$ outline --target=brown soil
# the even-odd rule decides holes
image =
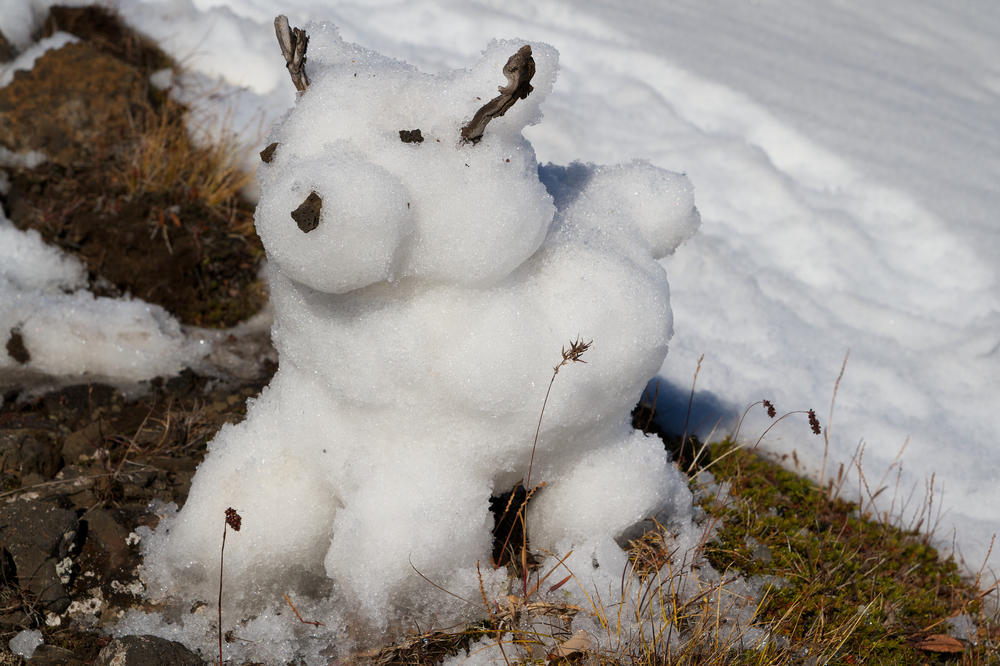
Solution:
[[[256,379],[238,385],[211,390],[216,381],[187,372],[167,380],[155,380],[150,394],[131,400],[109,386],[77,385],[24,402],[9,394],[0,410],[0,513],[28,505],[72,512],[78,524],[72,545],[51,559],[72,561],[61,604],[36,592],[56,585],[24,563],[44,560],[47,553],[24,553],[4,530],[11,526],[0,523],[0,562],[4,563],[0,585],[0,663],[8,640],[21,629],[41,629],[46,645],[69,650],[54,663],[67,663],[68,656],[91,664],[108,641],[101,629],[113,623],[119,612],[145,603],[134,592],[141,560],[139,545],[130,543],[129,535],[142,525],[155,526],[157,519],[149,507],[153,499],[184,504],[195,469],[204,456],[206,444],[224,423],[242,420],[247,398],[257,395],[270,378],[275,366],[267,365]],[[44,533],[49,519],[44,514],[31,518],[19,518],[17,528],[30,533]]]
[[[10,219],[20,228],[38,229],[45,240],[83,259],[88,269],[91,290],[97,294],[112,297],[129,294],[165,308],[183,323],[214,327],[229,327],[257,312],[266,300],[266,293],[256,274],[263,252],[256,237],[230,231],[230,222],[199,199],[174,192],[143,192],[132,196],[105,186],[99,169],[81,172],[48,163],[35,170],[18,170],[12,175],[12,188],[6,203]],[[246,203],[233,201],[233,218],[252,217],[252,211]]]
[[[185,324],[229,327],[257,312],[267,299],[257,272],[264,253],[253,228],[253,208],[237,195],[245,177],[227,164],[225,150],[193,146],[184,128],[185,109],[148,85],[149,74],[172,63],[150,41],[134,33],[106,8],[54,8],[45,24],[46,35],[57,29],[76,34],[82,41],[45,54],[30,72],[19,72],[11,84],[0,90],[0,145],[18,151],[41,150],[49,160],[35,169],[5,168],[12,187],[0,201],[8,217],[21,229],[37,229],[45,240],[80,258],[87,265],[91,290],[102,295],[130,294],[164,307]],[[102,632],[122,611],[145,603],[134,592],[141,551],[129,534],[158,520],[149,507],[151,499],[182,504],[206,445],[224,423],[242,420],[247,398],[258,394],[274,372],[274,363],[262,362],[253,379],[220,381],[186,371],[177,377],[154,380],[145,396],[129,398],[110,386],[83,383],[30,399],[11,391],[0,402],[0,664],[26,663],[7,649],[7,642],[21,629],[41,629],[45,643],[29,664],[91,664],[110,640]],[[18,359],[28,357],[16,329],[0,351]]]
[[[83,41],[43,55],[30,72],[18,72],[12,84],[0,90],[0,144],[15,150],[41,150],[50,159],[35,170],[15,169],[10,173],[11,188],[2,205],[17,227],[37,229],[45,240],[79,256],[87,265],[92,289],[98,294],[115,296],[127,293],[164,307],[185,324],[228,327],[255,313],[267,299],[256,273],[264,253],[252,226],[253,208],[237,194],[246,177],[228,166],[224,149],[195,147],[188,139],[184,126],[185,109],[148,85],[149,74],[170,64],[165,55],[146,39],[129,31],[114,14],[102,8],[54,8],[46,23],[46,30],[71,31]]]

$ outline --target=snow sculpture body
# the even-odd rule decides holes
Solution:
[[[309,31],[308,88],[272,134],[277,146],[259,170],[258,230],[267,251],[279,371],[239,425],[225,427],[211,444],[183,509],[148,539],[148,577],[168,592],[185,586],[211,599],[217,580],[218,534],[227,505],[239,509],[245,525],[226,547],[227,604],[256,609],[285,593],[326,591],[373,626],[386,626],[396,609],[432,607],[439,618],[447,598],[414,573],[414,569],[460,596],[478,597],[476,564],[489,562],[491,546],[490,498],[525,476],[542,399],[560,349],[577,334],[594,341],[585,365],[564,368],[555,384],[538,440],[533,479],[548,484],[533,502],[529,522],[533,547],[563,554],[574,548],[579,576],[596,564],[619,568],[624,559],[614,540],[623,530],[666,506],[688,504],[686,484],[668,462],[661,443],[630,428],[630,409],[664,360],[672,327],[666,276],[657,259],[671,252],[698,225],[687,178],[640,163],[608,168],[539,166],[521,128],[540,120],[539,105],[556,79],[556,51],[534,44],[534,92],[489,125],[481,142],[463,142],[458,133],[501,80],[501,68],[523,42],[494,43],[472,69],[433,76],[342,41],[331,26],[314,24]]]

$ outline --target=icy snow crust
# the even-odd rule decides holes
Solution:
[[[32,355],[26,363],[20,363],[7,354],[0,354],[0,376],[4,383],[36,383],[51,378],[136,382],[160,375],[173,375],[198,358],[196,344],[185,337],[178,322],[160,307],[139,300],[96,297],[86,289],[86,270],[78,260],[45,243],[36,230],[20,231],[8,220],[0,207],[0,329],[5,335],[16,329]]]
[[[620,580],[626,557],[614,539],[653,514],[681,529],[690,525],[692,507],[686,479],[668,460],[661,442],[631,429],[630,409],[665,357],[672,326],[666,276],[658,260],[696,230],[698,220],[688,179],[642,163],[606,168],[581,165],[543,168],[552,201],[522,128],[541,119],[538,107],[554,83],[558,55],[551,47],[533,42],[536,90],[489,126],[477,146],[459,142],[459,129],[498,86],[505,61],[525,42],[493,42],[473,68],[433,76],[342,41],[329,24],[311,24],[308,68],[312,84],[269,138],[279,144],[270,163],[261,164],[257,226],[267,252],[280,369],[241,424],[225,427],[212,442],[183,509],[145,539],[146,581],[153,595],[210,601],[217,594],[220,536],[226,507],[238,508],[244,526],[226,542],[225,609],[231,619],[283,611],[282,594],[291,594],[345,646],[335,628],[349,622],[353,635],[370,638],[389,628],[451,624],[469,614],[469,607],[441,593],[414,571],[466,599],[479,599],[478,562],[491,594],[501,594],[506,573],[489,569],[492,521],[487,501],[526,475],[542,399],[562,347],[578,334],[594,341],[585,361],[560,370],[542,423],[532,479],[548,484],[533,503],[529,521],[533,548],[572,556],[566,563],[585,586],[602,585],[602,599]],[[317,229],[303,233],[290,214],[312,191],[324,201]],[[286,658],[305,645],[298,623],[278,623],[285,627],[268,659]],[[183,640],[211,649],[214,633],[190,618]],[[401,142],[398,130],[420,128],[425,140],[418,144]],[[227,646],[237,658],[263,655],[238,642]],[[134,615],[119,630],[147,629],[150,619]]]

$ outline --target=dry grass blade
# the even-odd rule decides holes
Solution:
[[[283,598],[291,609],[300,623],[312,625],[318,627],[325,626],[322,622],[316,621],[311,621],[303,619],[301,615],[287,594],[282,594]]]
[[[965,645],[960,641],[954,638],[944,634],[934,634],[921,638],[916,644],[917,649],[928,652],[943,653],[960,653],[965,651]]]
[[[131,121],[137,140],[127,145],[119,163],[116,179],[131,197],[147,194],[167,194],[176,199],[175,203],[180,204],[187,200],[200,200],[221,218],[228,219],[226,207],[252,179],[254,175],[242,171],[238,165],[236,145],[220,142],[199,146],[189,136],[184,120],[186,109],[168,98],[156,109],[149,107],[141,108],[131,116]]]

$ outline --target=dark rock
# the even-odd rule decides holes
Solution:
[[[307,233],[318,227],[322,205],[322,199],[314,190],[290,215],[303,232]]]
[[[146,98],[145,82],[135,69],[85,43],[70,43],[60,49],[49,51],[37,60],[33,69],[16,73],[13,81],[0,91],[0,144],[14,150],[42,150],[51,163],[70,165],[93,153],[93,147],[104,142],[113,142],[128,130],[128,117],[120,110],[143,104]]]
[[[43,608],[58,613],[63,611],[70,605],[70,599],[61,581],[56,566],[68,556],[77,536],[78,522],[76,513],[41,502],[20,500],[0,507],[0,543],[10,554],[16,569],[17,581],[20,587],[34,594]]]
[[[16,57],[16,50],[10,42],[6,38],[0,30],[0,63],[8,62]]]
[[[165,387],[167,393],[174,394],[184,394],[191,393],[205,386],[207,378],[199,375],[189,368],[184,368],[179,374],[171,377],[166,382]]]
[[[264,149],[259,153],[261,160],[265,163],[269,163],[272,161],[274,153],[279,145],[278,142],[273,142]]]
[[[85,519],[88,530],[88,538],[94,541],[108,556],[108,572],[120,569],[128,563],[130,554],[129,547],[126,541],[130,530],[118,523],[108,510],[97,508],[86,514]]]
[[[50,492],[46,494],[45,489],[39,489],[43,499],[48,499],[56,497],[69,501],[76,509],[89,509],[99,502],[95,488],[95,481],[93,473],[74,464],[65,466],[57,475],[57,479],[65,482],[60,484],[52,486]]]
[[[16,583],[16,567],[13,558],[5,548],[0,548],[0,585],[11,585]]]
[[[51,479],[60,469],[62,457],[58,434],[48,429],[19,428],[0,430],[0,466],[6,470],[18,470],[23,483],[28,476],[37,475],[42,481]]]
[[[62,449],[62,455],[66,465],[74,464],[85,456],[92,456],[97,449],[103,446],[105,425],[103,421],[94,421],[67,436],[63,442]]]
[[[202,666],[205,662],[197,655],[179,643],[150,635],[128,636],[115,639],[100,651],[94,666],[148,666],[154,664],[161,666]]]
[[[412,130],[399,130],[399,135],[402,142],[407,143],[422,143],[424,140],[420,129],[416,129]]]
[[[20,455],[23,474],[37,473],[47,480],[55,476],[61,466],[61,447],[57,437],[53,437],[48,433],[42,431],[24,436],[20,446]]]
[[[24,364],[30,361],[31,356],[25,345],[22,333],[17,327],[10,329],[8,340],[6,344],[6,351],[8,355],[19,364]]]
[[[71,651],[63,648],[52,645],[42,644],[36,649],[31,658],[26,661],[27,666],[84,666],[85,662],[80,659]]]
[[[84,414],[90,413],[94,405],[111,403],[116,391],[108,385],[95,383],[69,386],[46,394],[42,397],[40,407],[48,414],[60,415],[60,419],[65,422]]]
[[[35,624],[32,619],[23,611],[19,610],[15,610],[7,613],[0,614],[0,627],[7,629],[12,629],[16,630],[28,628],[35,629]]]

